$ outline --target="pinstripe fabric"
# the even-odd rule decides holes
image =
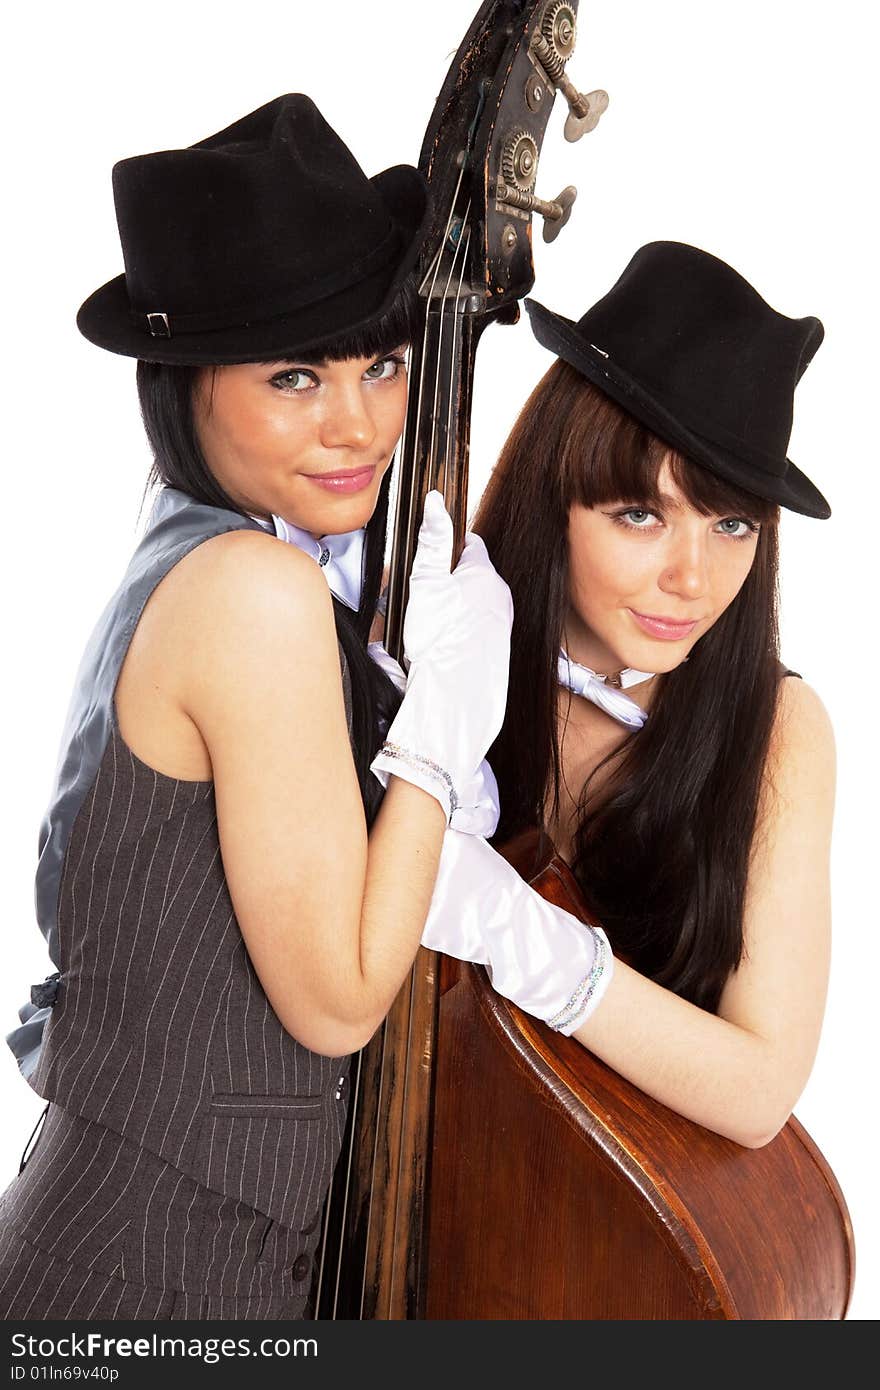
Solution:
[[[157,1182],[155,1208],[174,1231],[186,1223],[181,1200],[216,1213],[218,1251],[233,1229],[232,1251],[249,1244],[240,1226],[284,1230],[272,1247],[302,1250],[304,1233],[314,1230],[342,1140],[349,1058],[331,1059],[310,1052],[286,1033],[270,1006],[246,952],[223,873],[213,783],[180,781],[155,772],[129,750],[116,725],[112,696],[124,657],[147,598],[168,571],[204,539],[252,522],[165,489],[127,574],[89,644],[71,709],[55,794],[44,828],[37,891],[39,918],[61,977],[52,1007],[27,1006],[10,1042],[33,1089],[84,1127],[80,1157],[65,1149],[82,1191],[90,1190],[81,1155],[91,1153],[86,1172],[102,1175],[85,1207],[94,1215],[110,1171],[126,1175],[129,1239],[139,1230],[135,1212],[149,1182]],[[45,1230],[31,1224],[37,1178],[53,1157],[61,1128],[58,1118],[3,1202],[9,1221],[4,1247],[16,1270],[37,1251],[78,1266],[83,1250],[58,1256]],[[108,1292],[86,1284],[83,1300],[95,1293],[102,1308],[133,1275],[86,1244],[93,1274],[108,1277]],[[242,1299],[239,1283],[229,1288],[224,1263],[205,1268],[212,1298]],[[55,1287],[44,1260],[34,1257],[34,1269],[24,1277],[22,1297],[45,1275],[44,1292]],[[123,1237],[103,1226],[96,1226],[113,1253]],[[44,1208],[54,1213],[66,1188],[61,1181]],[[183,1284],[173,1290],[187,1300],[207,1293]],[[345,699],[350,711],[349,673],[340,652]],[[165,1290],[154,1273],[140,1284]],[[274,1307],[285,1293],[276,1280]]]
[[[0,1317],[7,1319],[100,1317],[153,1319],[214,1318],[278,1319],[302,1317],[311,1274],[311,1256],[318,1235],[293,1233],[241,1202],[220,1196],[107,1129],[51,1106],[42,1135],[26,1168],[0,1200]]]
[[[331,1059],[309,1052],[282,1029],[255,974],[235,918],[222,866],[212,782],[184,783],[158,774],[134,757],[114,725],[96,780],[75,822],[66,857],[58,911],[61,985],[32,1084],[41,1095],[118,1132],[217,1192],[237,1198],[296,1230],[312,1222],[328,1185],[341,1140],[348,1059]]]
[[[51,801],[40,831],[35,896],[38,924],[46,940],[51,959],[57,970],[59,949],[57,913],[61,878],[71,829],[97,773],[110,734],[113,697],[118,676],[135,627],[153,590],[174,565],[207,539],[236,530],[262,530],[253,518],[200,504],[176,489],[163,488],[157,497],[148,526],[117,591],[100,618],[87,645],[76,680],[63,735]],[[40,998],[27,1002],[20,1011],[21,1024],[7,1038],[25,1077],[30,1078],[39,1058],[43,1033],[51,1013],[46,1001]]]

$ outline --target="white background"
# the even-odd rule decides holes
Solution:
[[[880,1257],[874,1171],[878,989],[876,881],[876,700],[878,500],[874,349],[878,311],[874,193],[877,137],[870,7],[853,0],[831,6],[796,0],[745,0],[722,6],[699,0],[582,0],[579,49],[569,71],[581,88],[607,87],[612,104],[598,131],[572,147],[563,142],[561,101],[553,114],[538,183],[545,197],[574,181],[581,192],[572,222],[552,248],[536,237],[537,298],[574,318],[610,287],[637,246],[659,237],[693,242],[733,263],[782,313],[819,315],[828,335],[799,390],[791,456],[831,499],[835,516],[825,524],[786,514],[783,532],[784,656],[822,693],[838,733],[840,777],[834,848],[835,949],[827,1017],[816,1068],[796,1111],[835,1169],[851,1208],[859,1254],[852,1318],[877,1318]],[[6,676],[1,690],[4,776],[0,834],[4,915],[0,1007],[4,1032],[33,982],[49,971],[33,916],[32,882],[38,826],[47,802],[63,717],[80,652],[135,543],[148,456],[139,425],[131,361],[99,352],[76,335],[73,315],[87,293],[121,269],[110,186],[110,166],[122,156],[193,143],[284,91],[307,90],[371,174],[395,162],[414,162],[445,69],[477,7],[477,0],[306,3],[233,5],[205,0],[133,6],[93,3],[16,5],[4,22],[9,62],[4,75],[2,346],[5,543],[2,547]],[[550,361],[523,324],[487,334],[477,367],[471,501],[473,507],[519,406]],[[10,1179],[41,1104],[18,1077],[11,1055],[0,1056],[0,1188]]]

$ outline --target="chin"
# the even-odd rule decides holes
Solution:
[[[661,675],[669,674],[677,669],[687,661],[689,653],[685,653],[679,656],[675,656],[671,654],[667,654],[659,661],[655,658],[653,664],[648,667],[641,667],[638,669],[647,669],[653,671],[654,674]]]
[[[358,497],[333,499],[319,510],[320,519],[315,526],[308,528],[316,535],[340,534],[364,528],[372,518],[378,499],[378,495],[366,499]]]
[[[340,534],[364,528],[369,523],[377,506],[382,482],[381,478],[362,492],[349,495],[330,495],[309,499],[308,521],[298,523],[316,536]]]
[[[657,675],[669,674],[683,664],[689,657],[691,648],[674,650],[666,643],[657,642],[647,644],[647,649],[632,654],[625,664],[632,669],[650,672]]]

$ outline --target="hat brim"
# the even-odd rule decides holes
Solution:
[[[748,465],[736,455],[690,430],[673,416],[659,401],[594,345],[587,343],[574,322],[549,310],[535,300],[527,299],[526,304],[534,334],[540,344],[569,364],[666,443],[726,481],[754,495],[809,517],[827,520],[832,510],[821,493],[790,460],[786,460],[786,472],[778,476]]]
[[[124,273],[101,287],[84,302],[77,316],[77,327],[89,341],[109,351],[147,361],[181,365],[224,365],[283,358],[313,350],[365,327],[388,312],[406,277],[414,267],[421,251],[429,205],[428,185],[422,174],[412,166],[402,165],[386,170],[369,180],[378,189],[399,231],[400,254],[392,263],[341,292],[277,318],[210,331],[155,337],[133,320]]]

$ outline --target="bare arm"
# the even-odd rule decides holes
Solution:
[[[800,680],[783,680],[750,867],[744,927],[745,956],[723,991],[718,1017],[703,1011],[618,962],[601,1006],[575,1034],[579,1041],[646,1092],[677,1111],[746,1146],[758,1147],[772,1139],[787,1119],[809,1076],[819,1039],[827,985],[830,948],[829,862],[835,767],[833,737],[826,713],[816,694]]]
[[[443,811],[429,794],[393,777],[369,840],[348,736],[331,599],[323,577],[311,561],[293,547],[277,545],[251,533],[235,533],[204,544],[185,563],[191,567],[182,601],[191,603],[191,638],[180,702],[203,736],[212,761],[223,863],[235,910],[253,965],[282,1024],[303,1044],[326,1055],[342,1055],[363,1046],[383,1019],[415,955],[431,897],[445,825]]]

